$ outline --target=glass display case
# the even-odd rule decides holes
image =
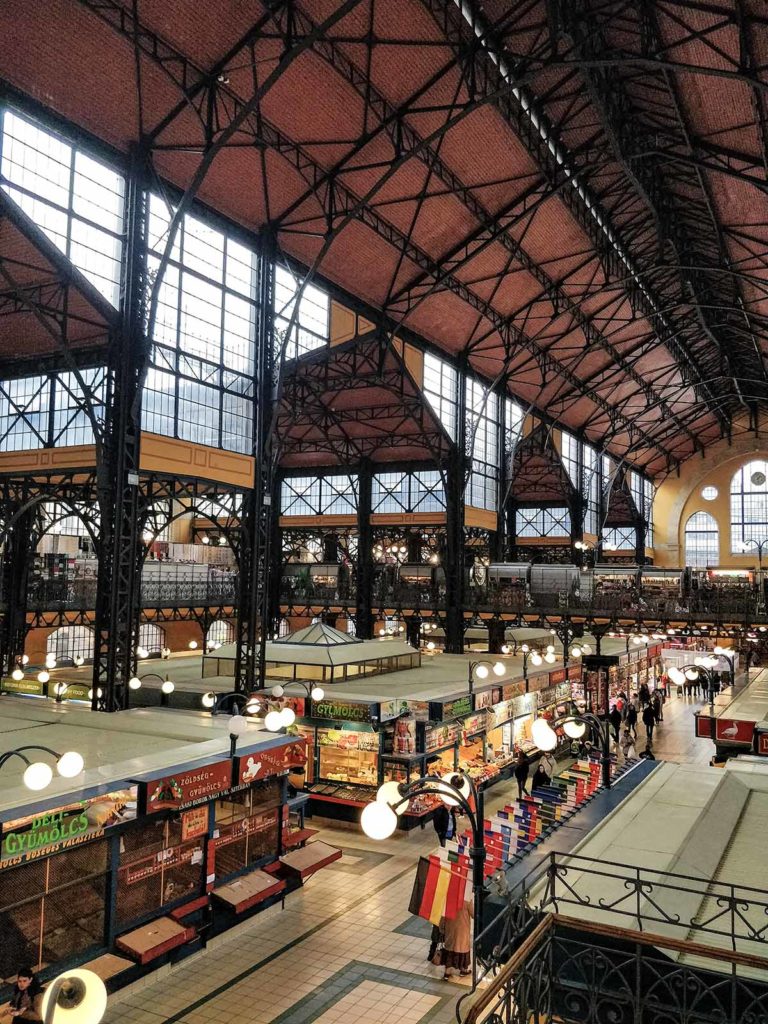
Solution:
[[[345,729],[319,728],[317,738],[319,754],[319,778],[324,780],[362,785],[377,785],[378,771],[379,735],[371,731],[354,731]]]

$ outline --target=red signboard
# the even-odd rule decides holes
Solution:
[[[574,666],[569,666],[567,671],[568,679],[572,681],[580,681],[582,674],[582,670],[581,665],[572,665]]]
[[[261,751],[254,754],[241,756],[237,760],[237,768],[236,777],[240,784],[248,784],[270,776],[281,774],[297,768],[303,768],[307,763],[307,742],[305,737],[298,737],[291,742],[282,746]]]
[[[713,739],[713,719],[706,715],[697,715],[695,718],[695,722],[696,730],[695,735],[699,738]]]
[[[165,810],[181,810],[205,802],[230,789],[232,781],[232,761],[227,759],[185,772],[181,772],[144,784],[146,791],[146,813],[150,814]]]
[[[564,682],[567,677],[567,673],[565,669],[560,669],[549,673],[549,685],[552,686]]]
[[[768,732],[760,732],[758,735],[757,753],[763,756],[768,756]]]
[[[751,746],[755,726],[755,722],[723,719],[718,718],[716,722],[716,741],[725,744],[746,744]]]

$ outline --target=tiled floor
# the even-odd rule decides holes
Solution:
[[[417,856],[436,847],[434,831],[429,828],[375,844],[356,830],[324,829],[319,837],[344,849],[346,855],[331,869],[325,869],[287,900],[284,911],[275,906],[217,940],[203,953],[161,977],[150,979],[111,1000],[105,1024],[333,1024],[337,1021],[367,1024],[447,1024],[454,1019],[456,998],[467,990],[460,982],[443,982],[441,969],[427,962],[429,926],[407,913]],[[693,712],[702,705],[700,700],[671,697],[665,708],[665,719],[654,738],[656,757],[707,764],[713,749],[711,742],[693,739]],[[489,792],[488,809],[513,795],[514,783],[505,783]]]

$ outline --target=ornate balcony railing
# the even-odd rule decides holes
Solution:
[[[235,574],[213,580],[202,580],[181,574],[167,580],[142,581],[140,592],[141,607],[171,607],[197,605],[215,605],[232,604],[237,600],[238,578]],[[37,579],[31,582],[28,592],[27,607],[31,610],[41,609],[50,610],[58,609],[75,611],[95,609],[97,582],[94,577],[82,578]]]

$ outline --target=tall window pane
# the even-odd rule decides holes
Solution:
[[[328,294],[311,284],[304,286],[292,329],[289,335],[289,326],[296,309],[296,295],[302,283],[302,276],[279,264],[275,269],[275,321],[276,341],[279,346],[285,345],[285,359],[294,359],[327,344],[330,335],[329,312],[330,302]]]
[[[186,214],[181,225],[159,291],[150,370],[147,377],[143,401],[143,426],[147,431],[248,454],[252,449],[257,254],[199,217]],[[149,271],[151,280],[156,276],[170,226],[170,212],[159,196],[151,195],[149,205]]]
[[[466,384],[467,429],[472,450],[472,464],[465,502],[472,506],[494,511],[498,508],[499,449],[499,398],[478,381],[468,378]]]
[[[121,271],[125,181],[122,175],[77,149],[64,140],[11,110],[4,110],[2,117],[2,126],[0,172],[5,180],[3,187],[8,194],[114,307],[119,306]]]
[[[458,372],[451,364],[429,353],[424,354],[424,392],[438,419],[450,437],[455,440],[457,423],[457,402]]]
[[[685,562],[686,566],[705,568],[718,565],[719,561],[719,532],[716,520],[708,513],[700,511],[690,516],[685,527]]]
[[[731,480],[731,553],[741,554],[747,551],[757,551],[757,543],[768,539],[768,462],[761,460],[754,460],[741,467]]]

